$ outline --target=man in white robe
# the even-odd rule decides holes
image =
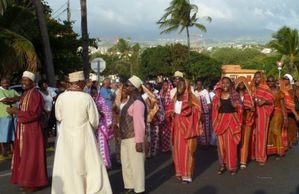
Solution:
[[[76,72],[69,75],[71,85],[66,92],[62,93],[58,98],[56,102],[55,109],[56,118],[60,123],[59,136],[57,142],[54,164],[53,171],[52,190],[52,194],[111,194],[112,192],[107,172],[97,147],[94,131],[98,126],[99,122],[99,114],[93,99],[89,94],[83,92],[84,84],[84,77],[83,72]]]

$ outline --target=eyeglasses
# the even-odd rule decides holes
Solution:
[[[283,80],[289,80],[289,78],[285,77],[284,76]]]

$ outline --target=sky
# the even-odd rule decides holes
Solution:
[[[199,9],[199,17],[210,16],[213,22],[209,23],[202,19],[198,21],[207,27],[207,33],[203,33],[195,29],[191,29],[191,37],[199,37],[201,33],[205,38],[210,39],[222,40],[231,39],[255,39],[259,40],[264,39],[270,39],[272,34],[284,25],[299,29],[299,0],[207,0],[190,0],[192,3],[197,5]],[[175,31],[169,35],[160,35],[160,31],[159,27],[156,23],[163,14],[165,8],[169,6],[170,0],[87,0],[88,26],[90,37],[96,38],[112,39],[121,37],[125,38],[129,37],[136,40],[151,40],[180,37]],[[52,9],[55,17],[61,20],[66,20],[66,12],[61,13],[66,7],[66,0],[46,0]],[[70,0],[71,8],[71,19],[75,21],[73,29],[80,34],[80,0]],[[181,37],[186,35],[184,33]]]

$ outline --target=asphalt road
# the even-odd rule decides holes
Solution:
[[[174,170],[171,158],[171,154],[160,154],[156,157],[146,161],[146,188],[148,193],[159,194],[245,194],[299,194],[299,145],[288,152],[286,157],[276,162],[272,156],[265,166],[259,166],[256,162],[251,162],[246,170],[238,171],[237,176],[232,176],[228,173],[221,175],[217,175],[217,152],[215,148],[199,149],[197,153],[197,164],[193,184],[184,185],[177,181],[174,175]],[[0,161],[0,194],[16,194],[20,193],[18,187],[9,183],[10,173],[10,161]],[[122,177],[120,168],[115,168],[109,171],[109,175],[113,192],[117,194],[123,189]],[[48,166],[49,176],[51,176],[53,157],[53,153],[48,153]],[[46,188],[35,193],[37,194],[50,194],[50,185]]]

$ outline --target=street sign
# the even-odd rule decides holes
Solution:
[[[106,66],[106,61],[104,59],[100,58],[96,58],[92,60],[91,63],[91,69],[97,73],[98,73],[98,74],[103,72],[105,70]]]

